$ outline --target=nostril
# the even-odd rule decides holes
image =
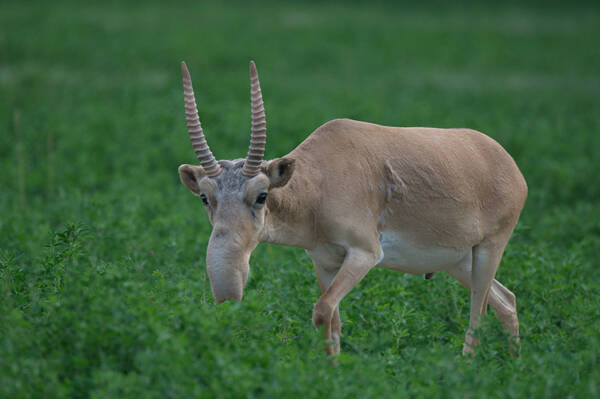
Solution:
[[[222,229],[218,229],[213,232],[214,239],[215,238],[222,238],[227,236],[228,234],[226,230]]]

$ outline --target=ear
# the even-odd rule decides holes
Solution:
[[[268,177],[270,181],[270,188],[274,188],[281,187],[288,183],[294,171],[295,167],[295,159],[289,158],[279,158],[269,162],[266,168],[265,172]]]
[[[206,175],[204,169],[200,166],[186,164],[182,164],[178,169],[179,175],[182,183],[196,195],[200,195],[199,183]]]

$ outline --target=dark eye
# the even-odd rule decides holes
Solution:
[[[201,194],[200,196],[202,201],[203,201],[204,205],[208,206],[208,202],[207,198],[205,194]]]
[[[261,193],[257,196],[256,203],[257,204],[264,204],[266,200],[267,197],[267,193]]]

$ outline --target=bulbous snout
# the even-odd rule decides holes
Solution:
[[[217,303],[221,303],[225,301],[241,301],[243,296],[243,291],[247,278],[247,274],[240,273],[235,266],[226,264],[224,268],[214,267],[207,267],[209,278],[214,299]]]
[[[211,236],[207,250],[206,264],[207,262],[207,270],[211,285],[212,292],[216,302],[221,303],[228,300],[235,301],[241,301],[244,287],[247,281],[249,269],[249,261],[250,251],[246,251],[236,238],[226,230],[215,228]]]

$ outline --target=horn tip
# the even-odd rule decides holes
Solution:
[[[252,76],[253,76],[257,75],[257,71],[256,66],[254,60],[251,60],[249,64],[250,68],[250,72]]]
[[[184,76],[189,78],[189,72],[186,64],[185,61],[182,61],[181,63],[181,67],[182,73]]]

